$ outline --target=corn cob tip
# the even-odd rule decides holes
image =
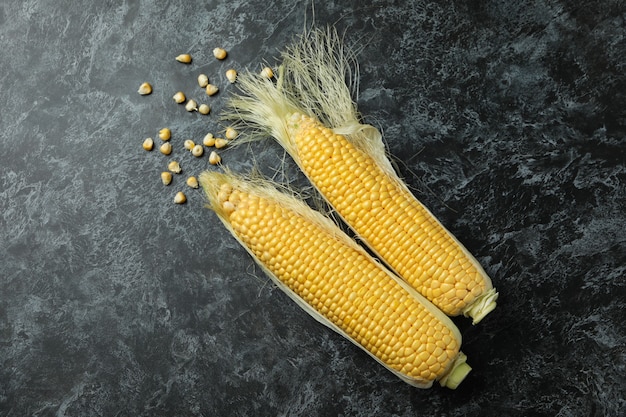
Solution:
[[[496,301],[498,297],[499,293],[494,288],[491,289],[482,294],[471,304],[463,311],[464,317],[472,317],[472,324],[475,325],[481,321],[485,316],[495,309],[496,305],[497,305]]]

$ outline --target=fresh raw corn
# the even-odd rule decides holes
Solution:
[[[270,134],[282,145],[328,202],[366,245],[402,278],[449,316],[463,315],[471,317],[476,324],[495,308],[498,295],[485,271],[467,250],[412,194],[395,172],[386,154],[380,133],[374,127],[360,123],[346,77],[359,78],[348,69],[353,58],[342,46],[337,34],[330,30],[308,32],[284,53],[276,83],[252,73],[241,75],[238,82],[243,93],[231,99],[229,118],[238,120],[243,127],[252,125],[257,131]]]
[[[152,93],[152,87],[150,83],[146,82],[145,82],[141,84],[138,90],[138,93],[141,95],[148,95]]]
[[[177,192],[174,198],[174,202],[177,204],[183,204],[187,201],[186,197],[184,193],[179,191],[180,192]]]
[[[415,198],[396,176],[392,175],[373,158],[344,137],[323,126],[316,120],[301,114],[294,114],[287,122],[297,150],[297,159],[302,169],[329,202],[367,245],[397,273],[447,314],[454,316],[467,312],[477,323],[488,312],[482,303],[472,304],[491,289],[491,282],[479,264],[442,224]],[[465,308],[468,306],[479,307],[479,311]]]
[[[186,139],[183,143],[183,147],[187,150],[191,151],[194,148],[195,144],[192,139]]]
[[[143,149],[147,151],[151,151],[153,149],[154,143],[153,139],[151,138],[146,138],[143,143],[142,145]]]
[[[185,94],[181,91],[178,91],[178,92],[174,94],[173,98],[176,103],[181,104],[185,102],[186,98]]]
[[[204,103],[199,105],[198,110],[199,113],[205,115],[209,114],[211,110],[210,106]]]
[[[203,144],[208,147],[211,147],[215,145],[215,138],[213,134],[211,133],[207,133],[203,139]]]
[[[215,151],[212,151],[209,155],[209,163],[212,165],[216,165],[220,164],[221,160],[221,156]]]
[[[206,87],[209,83],[209,79],[207,75],[205,74],[199,74],[197,78],[198,85],[202,88],[206,88]]]
[[[192,155],[196,157],[200,157],[203,155],[204,151],[204,150],[203,146],[198,144],[199,145],[194,145],[192,149],[191,150]]]
[[[179,62],[186,64],[190,64],[192,60],[192,58],[190,54],[181,54],[177,56],[176,57],[175,59]]]
[[[163,128],[159,130],[158,135],[161,140],[166,141],[170,140],[171,136],[171,130],[168,128]]]
[[[471,369],[465,362],[466,356],[460,351],[461,335],[450,319],[418,293],[375,260],[325,216],[313,210],[300,200],[279,191],[268,183],[241,179],[232,175],[213,172],[203,172],[199,179],[212,208],[227,228],[280,288],[317,320],[333,329],[356,344],[404,381],[418,387],[429,388],[436,379],[443,386],[455,389]]]
[[[237,71],[233,69],[230,69],[225,72],[226,77],[230,83],[235,83],[237,76]]]

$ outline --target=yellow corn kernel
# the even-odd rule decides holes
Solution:
[[[199,105],[198,110],[199,113],[205,115],[209,114],[211,110],[210,106],[207,104],[204,103]]]
[[[161,174],[161,178],[162,182],[164,185],[168,185],[171,184],[173,178],[171,172],[165,171],[164,170]]]
[[[172,146],[170,142],[164,142],[159,148],[160,152],[165,155],[167,155],[171,154],[172,150]]]
[[[141,95],[148,95],[152,93],[152,87],[150,83],[146,82],[145,82],[141,84],[138,90],[138,93]]]
[[[218,93],[219,89],[216,85],[212,84],[208,84],[205,88],[205,91],[208,96],[212,96]]]
[[[218,149],[224,148],[228,144],[228,140],[224,138],[215,138],[214,142],[214,146]]]
[[[203,146],[198,144],[199,145],[194,145],[192,149],[191,150],[192,155],[196,157],[200,157],[203,155],[204,151],[204,150]]]
[[[226,130],[224,135],[227,140],[231,140],[235,139],[238,135],[238,134],[237,130],[232,127],[228,127]]]
[[[151,151],[153,149],[154,143],[153,139],[151,138],[146,138],[143,143],[142,145],[143,149],[147,151]]]
[[[197,102],[193,99],[190,99],[185,105],[185,109],[189,112],[197,111],[198,110],[198,106]]]
[[[181,91],[179,91],[174,94],[173,98],[176,103],[181,104],[185,102],[186,98],[185,94]]]
[[[187,178],[186,183],[190,188],[194,188],[194,189],[199,187],[199,184],[197,179],[195,176],[191,176]]]
[[[218,60],[222,60],[226,58],[227,56],[227,52],[225,49],[217,47],[218,48],[214,48],[213,53],[214,57],[218,59]]]
[[[213,134],[211,133],[207,133],[203,139],[203,144],[208,147],[211,147],[215,145],[215,138]]]
[[[171,130],[168,128],[163,128],[159,130],[158,135],[161,140],[166,141],[170,140],[171,136]]]
[[[264,67],[261,72],[261,76],[266,78],[270,79],[274,77],[274,73],[272,69],[269,67]]]
[[[182,192],[178,191],[180,192],[177,192],[174,198],[174,202],[177,204],[184,204],[187,200],[186,195]]]
[[[207,75],[202,73],[203,74],[199,74],[197,78],[198,85],[202,88],[206,88],[206,87],[209,83],[209,79]]]
[[[168,163],[168,170],[173,173],[180,174],[182,171],[182,169],[178,161],[173,160]]]
[[[195,145],[195,144],[192,139],[188,139],[184,141],[183,145],[186,150],[191,151]]]
[[[179,54],[175,59],[179,62],[186,64],[190,64],[192,60],[192,58],[190,54],[184,53],[186,54]]]
[[[237,75],[237,71],[233,69],[230,69],[225,72],[226,77],[230,83],[235,83],[236,81]]]
[[[217,165],[221,163],[221,157],[217,152],[213,151],[209,154],[209,163],[212,165]]]
[[[211,207],[231,232],[249,252],[280,288],[293,298],[309,313],[362,348],[404,381],[423,388],[431,386],[433,381],[438,380],[445,386],[455,388],[470,370],[460,349],[461,337],[453,323],[434,306],[376,261],[326,217],[314,211],[301,201],[281,193],[271,186],[242,180],[231,175],[205,171],[200,177],[200,182],[207,195]]]

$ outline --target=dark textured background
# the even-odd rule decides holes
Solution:
[[[3,0],[0,6],[0,416],[563,416],[617,416],[626,414],[626,231],[626,8],[622,1],[318,1],[313,15],[308,1],[169,1]],[[476,327],[457,319],[464,336],[464,349],[474,369],[458,390],[416,390],[396,379],[361,351],[311,319],[270,283],[204,206],[200,191],[189,192],[187,205],[173,205],[173,193],[186,187],[180,177],[167,189],[158,180],[168,158],[141,150],[142,140],[168,125],[173,131],[174,154],[189,174],[213,168],[181,150],[183,138],[201,139],[207,131],[219,132],[218,113],[230,89],[222,75],[227,67],[259,69],[263,60],[275,65],[278,52],[313,19],[319,24],[336,23],[350,44],[361,47],[359,108],[366,121],[380,127],[400,171],[416,194],[481,261],[501,294],[498,308]],[[222,153],[226,164],[244,173],[255,163],[270,168],[283,167],[291,179],[299,173],[276,145],[269,141]],[[189,114],[170,99],[179,88],[213,105],[212,115]],[[195,76],[205,71],[223,90],[209,101],[195,85]],[[156,91],[146,98],[135,93],[142,81],[151,81]],[[217,62],[210,53],[218,45],[231,52],[226,62]],[[181,65],[172,58],[183,51],[194,55],[192,66]]]

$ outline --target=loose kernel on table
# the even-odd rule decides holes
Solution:
[[[186,140],[185,140],[183,145],[185,149],[191,151],[195,145],[195,144],[192,140],[188,139]]]
[[[222,48],[220,48],[218,47],[213,50],[214,57],[220,60],[221,60],[225,59],[227,55],[227,51]]]
[[[144,150],[149,151],[151,151],[153,148],[154,143],[152,138],[146,138],[143,142],[142,146]]]
[[[209,114],[211,109],[209,105],[205,104],[201,104],[198,108],[198,112],[204,115],[205,115]]]
[[[237,71],[233,69],[230,69],[225,72],[226,77],[230,83],[235,83],[235,82],[237,78]]]
[[[193,147],[191,151],[192,155],[196,157],[201,157],[203,154],[204,150],[203,146],[198,144]]]
[[[216,94],[219,90],[219,89],[216,85],[210,84],[208,84],[205,89],[205,91],[208,96],[212,96]]]
[[[189,112],[197,111],[198,109],[196,100],[190,99],[185,106],[185,109]]]
[[[215,144],[215,138],[213,134],[211,133],[207,133],[203,139],[203,144],[208,147],[214,146]]]
[[[172,146],[170,142],[166,142],[162,144],[159,149],[162,154],[167,155],[171,154],[172,150]]]
[[[182,204],[186,202],[186,197],[184,193],[179,191],[175,196],[174,198],[174,202],[177,204]]]
[[[192,58],[190,54],[181,54],[176,57],[176,59],[177,61],[182,63],[187,64],[191,63],[192,59]]]
[[[202,88],[206,88],[206,87],[209,83],[209,79],[207,75],[205,74],[199,74],[197,79],[198,83],[198,85]]]
[[[177,174],[181,173],[182,169],[177,161],[170,161],[168,164],[168,169],[169,171]]]
[[[266,78],[270,79],[273,78],[274,74],[272,69],[269,67],[264,67],[261,72],[261,75]]]
[[[191,176],[187,179],[186,184],[190,187],[196,189],[200,186],[199,185],[197,178],[195,176]]]
[[[146,82],[145,82],[141,84],[138,90],[138,93],[141,95],[148,95],[152,93],[152,87],[150,83]]]
[[[162,128],[159,132],[159,134],[158,135],[161,140],[166,141],[170,139],[171,137],[171,130],[168,128]]]
[[[221,158],[219,154],[217,152],[213,151],[212,151],[209,156],[209,163],[213,165],[216,165],[220,163],[221,162]]]
[[[214,146],[218,149],[220,149],[224,147],[228,144],[228,141],[226,139],[222,138],[216,138],[215,141]]]
[[[165,185],[169,185],[172,181],[172,176],[171,172],[165,171],[164,170],[161,174],[161,179],[163,184]]]
[[[179,104],[185,102],[186,98],[185,94],[181,91],[180,91],[176,93],[175,94],[173,97],[174,101]]]
[[[228,127],[225,132],[225,138],[229,140],[233,140],[234,139],[238,136],[238,132],[233,128],[232,127]]]

